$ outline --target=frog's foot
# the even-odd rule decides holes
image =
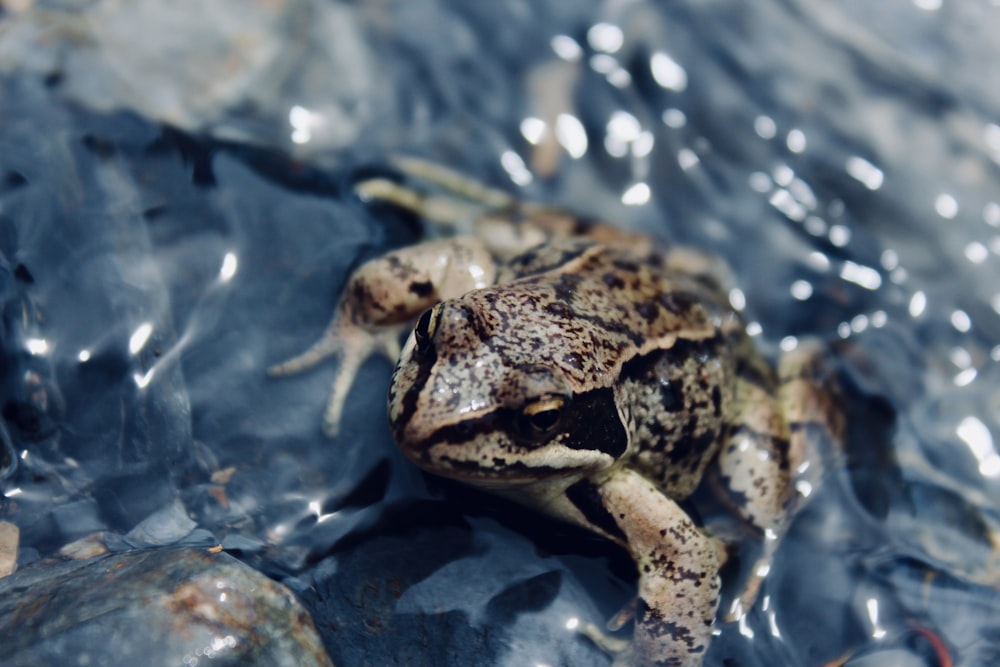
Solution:
[[[323,432],[328,437],[334,437],[339,433],[341,420],[347,395],[359,370],[368,357],[381,352],[394,361],[400,355],[396,328],[375,333],[355,327],[341,325],[334,319],[319,340],[303,353],[268,369],[268,374],[274,378],[299,373],[314,367],[329,358],[339,358],[340,366],[333,381],[331,392],[323,417]]]
[[[607,629],[612,632],[618,631],[626,624],[634,619],[636,612],[638,597],[633,597],[626,605],[607,622]]]
[[[518,208],[524,205],[507,192],[487,186],[456,171],[435,163],[415,157],[399,155],[391,158],[391,164],[408,176],[437,186],[467,201],[477,203],[480,207],[496,210]]]
[[[436,196],[418,191],[387,179],[377,178],[358,183],[355,187],[355,192],[364,201],[379,201],[391,204],[411,212],[429,221],[450,227],[457,227],[464,224],[470,224],[482,216],[483,208],[479,205],[474,205],[449,196]]]
[[[448,228],[455,234],[479,239],[496,257],[510,257],[541,244],[551,237],[567,237],[570,231],[560,228],[572,226],[572,219],[563,214],[550,213],[547,218],[542,208],[504,200],[505,207],[495,208],[491,205],[499,202],[499,196],[484,194],[490,200],[486,202],[464,200],[451,195],[434,195],[415,190],[386,179],[376,178],[358,184],[354,189],[361,199],[367,201],[375,200],[391,204],[412,212],[424,219]],[[477,188],[488,194],[491,190],[469,181],[463,188],[463,194],[474,196],[480,193],[473,191]],[[436,165],[430,165],[430,169],[451,173]]]
[[[756,560],[750,572],[746,577],[739,592],[732,601],[723,619],[727,623],[737,622],[753,607],[760,593],[761,588],[770,570],[770,565],[776,545],[777,539],[768,540],[773,546],[767,550],[768,543],[765,544],[765,553]]]
[[[326,359],[338,355],[343,347],[337,323],[335,319],[328,326],[320,338],[304,352],[292,358],[268,368],[267,372],[270,377],[279,377],[297,374],[314,367]]]
[[[633,656],[632,642],[629,640],[611,636],[592,623],[587,623],[579,628],[579,633],[585,637],[601,650],[612,658],[614,667],[625,667],[632,664]]]
[[[356,193],[365,201],[377,200],[398,206],[458,234],[470,235],[480,239],[499,257],[511,257],[552,239],[589,239],[598,243],[623,245],[639,251],[650,246],[649,238],[622,230],[616,226],[584,219],[562,210],[520,200],[506,191],[488,186],[461,173],[422,159],[405,156],[395,156],[390,159],[391,164],[409,178],[437,190],[440,194],[432,194],[382,178],[364,181],[355,186]]]

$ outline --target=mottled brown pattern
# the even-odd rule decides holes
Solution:
[[[764,572],[795,503],[794,480],[810,450],[804,434],[825,425],[840,432],[830,378],[813,347],[782,362],[782,378],[759,356],[727,298],[723,268],[711,257],[678,249],[656,250],[648,239],[564,212],[520,202],[441,168],[409,160],[401,166],[461,195],[475,194],[495,203],[478,222],[481,238],[440,241],[398,251],[364,265],[351,279],[337,317],[330,336],[379,337],[383,326],[415,317],[439,299],[442,303],[420,325],[420,344],[411,336],[402,350],[389,393],[389,414],[394,437],[405,455],[431,472],[473,483],[605,536],[629,551],[639,568],[638,605],[630,664],[697,667],[707,649],[719,600],[719,546],[676,503],[689,497],[708,472],[736,513],[768,538],[753,572]],[[422,212],[420,194],[381,181],[365,190]],[[760,581],[751,577],[739,598],[748,610]],[[289,367],[299,369],[323,356],[312,351]],[[434,219],[447,221],[447,206],[435,199]],[[467,220],[470,201],[455,207],[455,219]],[[343,395],[336,392],[328,414],[338,415]],[[352,347],[328,342],[322,350],[349,351]],[[360,363],[354,358],[344,365],[351,373]]]
[[[409,345],[402,356],[389,401],[394,433],[403,451],[428,470],[476,483],[532,505],[548,497],[541,509],[582,524],[627,546],[636,537],[628,534],[629,516],[602,502],[602,480],[621,466],[638,472],[668,498],[684,499],[694,491],[726,442],[722,478],[729,498],[741,501],[738,511],[761,530],[780,524],[783,509],[773,501],[788,495],[786,427],[773,403],[774,373],[755,354],[737,315],[724,309],[724,297],[710,289],[711,281],[693,280],[621,247],[574,241],[534,248],[499,271],[511,281],[469,292],[444,303],[433,341],[435,362],[430,370]],[[701,546],[678,560],[693,539],[702,544],[701,534],[670,525],[657,528],[656,539],[671,549],[653,549],[638,561],[643,576],[666,582],[637,620],[637,641],[646,647],[636,654],[651,664],[696,665],[704,651],[718,593],[711,593],[707,607],[680,591],[716,581],[715,567],[702,567],[711,549]],[[521,407],[535,395],[565,396],[565,414],[556,433],[541,442],[527,440],[517,427]],[[744,456],[734,440],[747,437],[751,428],[760,428],[752,456]],[[597,404],[592,397],[601,389],[613,390]],[[403,400],[395,400],[398,384],[407,386]],[[604,428],[608,423],[620,424],[621,436]],[[752,401],[770,406],[763,410],[748,407]],[[611,445],[623,436],[628,447]],[[566,502],[554,501],[561,488]],[[694,633],[691,621],[703,628]],[[762,449],[770,459],[761,463]]]

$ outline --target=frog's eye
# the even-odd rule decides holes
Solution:
[[[518,420],[518,429],[522,437],[535,441],[544,439],[553,435],[562,423],[565,412],[569,402],[566,396],[549,394],[540,397],[525,404],[520,413]]]
[[[424,312],[417,321],[414,330],[414,335],[417,348],[420,353],[427,353],[432,347],[433,336],[438,326],[440,318],[440,303]]]

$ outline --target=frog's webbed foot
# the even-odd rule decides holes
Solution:
[[[451,193],[455,196],[477,204],[483,208],[493,209],[518,208],[524,204],[508,193],[496,188],[489,187],[456,171],[435,163],[415,157],[398,155],[391,158],[390,162],[404,174],[437,186]]]
[[[621,610],[608,620],[606,627],[611,632],[615,632],[621,629],[626,624],[634,619],[636,612],[638,597],[633,597],[629,602],[625,604]]]
[[[555,215],[551,220],[542,213],[547,210],[534,205],[521,203],[504,193],[479,184],[442,167],[410,158],[398,158],[399,164],[406,165],[405,172],[446,189],[450,194],[437,195],[410,188],[387,179],[377,178],[359,183],[354,189],[361,199],[367,201],[375,200],[391,204],[412,212],[424,219],[447,228],[454,234],[479,239],[495,257],[511,257],[539,245],[554,236],[561,237],[567,235],[557,227],[568,224],[566,214]]]
[[[607,655],[612,656],[614,667],[627,667],[633,664],[633,653],[632,641],[612,636],[592,623],[587,623],[579,628],[579,632]]]
[[[355,186],[355,191],[363,201],[376,200],[386,202],[412,212],[426,220],[453,228],[464,233],[479,233],[471,228],[474,223],[480,224],[489,213],[504,212],[508,213],[519,212],[528,214],[542,208],[521,201],[504,191],[487,186],[456,171],[432,162],[408,156],[393,156],[389,162],[406,176],[423,183],[439,188],[444,194],[435,195],[405,186],[385,178],[377,178],[361,182]]]
[[[274,365],[268,368],[267,372],[270,377],[279,377],[297,374],[316,366],[326,359],[336,356],[341,350],[342,344],[335,319],[327,328],[319,339],[305,351],[296,356]]]
[[[471,235],[481,239],[498,257],[511,257],[551,240],[586,239],[600,243],[625,245],[635,250],[649,246],[649,239],[609,224],[583,219],[567,211],[521,200],[506,191],[488,186],[459,172],[429,161],[407,156],[393,156],[390,161],[403,175],[437,190],[441,194],[431,194],[382,178],[362,182],[354,188],[362,200],[378,200],[393,204],[458,233]]]
[[[451,227],[457,227],[463,224],[470,224],[482,215],[482,207],[447,196],[437,196],[406,187],[388,179],[376,178],[359,183],[355,188],[357,195],[364,201],[376,200],[395,205],[432,222]]]
[[[727,623],[737,622],[753,607],[760,593],[761,588],[769,572],[771,562],[776,549],[777,541],[774,536],[769,536],[766,540],[764,551],[755,561],[744,581],[739,591],[733,599],[723,619]]]
[[[617,659],[621,655],[629,652],[631,645],[629,640],[611,636],[609,633],[617,632],[634,619],[637,605],[637,597],[633,597],[630,601],[625,604],[622,609],[608,620],[606,624],[606,631],[599,628],[592,623],[587,623],[579,628],[579,632],[605,653]]]
[[[349,391],[363,363],[374,354],[382,353],[394,361],[399,355],[398,331],[396,327],[376,332],[370,332],[355,326],[341,324],[340,319],[335,318],[317,342],[301,354],[269,368],[267,373],[274,378],[299,373],[315,367],[325,360],[336,357],[340,362],[323,417],[323,432],[328,437],[335,437],[339,432],[344,405]]]

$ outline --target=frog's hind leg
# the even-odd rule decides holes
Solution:
[[[719,473],[730,503],[740,517],[764,536],[760,554],[750,568],[742,590],[733,601],[726,620],[735,620],[753,605],[783,533],[801,503],[818,485],[821,475],[821,460],[818,443],[825,438],[835,443],[840,439],[842,425],[835,380],[818,342],[805,340],[796,349],[781,356],[777,377],[761,362],[746,361],[737,378],[735,404],[744,407],[739,422],[731,425],[719,455]]]
[[[508,258],[552,240],[585,239],[601,243],[625,245],[637,253],[649,248],[649,239],[609,224],[581,217],[561,209],[523,201],[503,190],[491,187],[447,167],[414,157],[396,156],[390,162],[405,175],[416,181],[438,188],[442,194],[431,194],[382,178],[362,182],[354,188],[362,199],[384,201],[408,210],[431,222],[448,227],[455,233],[475,236],[484,241],[498,257]]]
[[[569,235],[565,228],[572,227],[573,217],[538,205],[522,202],[505,192],[489,187],[445,167],[416,158],[396,157],[391,162],[408,176],[441,189],[443,194],[430,193],[383,178],[372,179],[358,184],[354,189],[362,200],[386,202],[412,212],[426,220],[446,228],[455,235],[466,235],[478,238],[499,258],[508,258],[537,246],[554,237],[562,238]]]
[[[519,207],[523,204],[512,195],[500,189],[488,186],[457,171],[430,161],[410,156],[397,155],[390,159],[391,164],[408,176],[437,186],[467,201],[476,203],[481,207],[494,210]]]
[[[513,211],[531,212],[537,207],[521,201],[505,191],[491,187],[447,167],[425,160],[409,156],[392,156],[390,163],[408,177],[441,189],[445,194],[435,195],[422,192],[387,179],[379,178],[361,182],[354,188],[358,195],[365,200],[379,200],[399,206],[433,222],[453,227],[480,219],[486,212]]]
[[[367,201],[375,200],[389,203],[411,212],[429,221],[450,227],[457,227],[470,224],[482,215],[483,207],[449,196],[436,196],[413,189],[385,178],[376,178],[362,182],[355,186],[355,191],[362,200]]]

